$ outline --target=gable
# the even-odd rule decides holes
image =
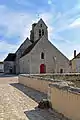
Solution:
[[[21,57],[25,56],[27,54],[32,50],[39,40],[37,40],[26,49],[25,50],[22,55]]]
[[[48,27],[47,26],[42,19],[40,19],[34,28],[34,29],[38,29],[37,28],[39,29],[42,28],[47,29]],[[41,27],[41,25],[42,25],[42,26]]]
[[[20,46],[16,52],[16,53],[20,50],[22,50],[27,48],[33,43],[29,40],[28,36],[27,38]]]
[[[38,22],[38,24],[43,24],[47,29],[47,26],[43,20],[41,18]]]
[[[43,36],[37,43],[31,51],[31,53],[36,51],[39,52],[39,50],[46,50],[49,54],[54,54],[52,55],[58,57],[56,58],[61,58],[62,56],[62,59],[66,59],[64,60],[69,62],[69,59],[55,47],[50,41],[45,38],[45,36]],[[42,52],[43,52],[44,51],[42,51]]]
[[[19,59],[27,48],[31,45],[32,45],[32,44],[28,38],[21,44],[21,45],[17,51],[16,53],[16,57]]]

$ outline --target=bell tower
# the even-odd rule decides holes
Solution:
[[[39,39],[43,36],[47,37],[45,38],[48,39],[48,29],[47,31],[48,28],[42,19],[41,19],[37,22],[39,23],[36,23],[32,24],[32,28],[30,38],[31,41],[34,42]]]

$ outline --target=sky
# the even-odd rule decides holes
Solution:
[[[30,36],[30,32],[32,23],[36,22],[41,18],[42,18],[48,27],[49,35],[49,39],[64,55],[70,59],[74,58],[73,57],[73,51],[76,50],[78,54],[80,51],[80,0],[0,0],[0,61],[4,60],[8,54],[9,53],[14,53],[20,45],[26,38]]]

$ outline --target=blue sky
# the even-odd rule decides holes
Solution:
[[[77,53],[80,52],[80,0],[11,0],[0,0],[0,60],[4,60],[4,59],[10,51],[11,52],[15,52],[21,43],[25,40],[28,35],[29,38],[29,32],[31,28],[31,24],[34,22],[36,22],[41,18],[44,20],[48,27],[49,33],[49,40],[65,55],[70,59],[73,58],[73,52],[75,48],[77,51]]]

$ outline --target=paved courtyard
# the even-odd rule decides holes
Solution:
[[[0,79],[0,120],[69,120],[66,118],[62,117],[62,115],[59,115],[59,114],[55,112],[51,113],[47,110],[38,109],[37,107],[38,103],[37,102],[43,98],[46,98],[46,95],[44,94],[29,88],[22,85],[18,83],[18,77],[16,76],[1,76]]]

